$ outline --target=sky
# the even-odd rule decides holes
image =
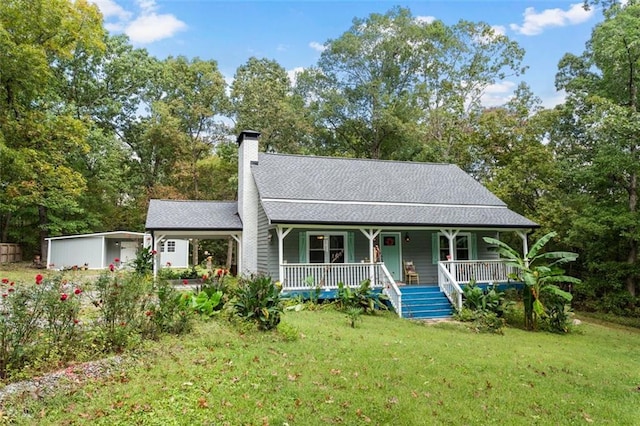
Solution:
[[[498,32],[517,42],[526,52],[523,65],[529,68],[523,76],[508,78],[489,87],[482,100],[485,106],[500,105],[507,101],[518,84],[524,80],[542,101],[545,107],[551,107],[563,101],[564,93],[556,91],[554,83],[558,62],[565,53],[582,54],[594,26],[602,20],[602,12],[596,8],[586,12],[582,7],[582,0],[565,1],[547,0],[468,0],[376,1],[300,0],[296,1],[258,0],[90,0],[97,4],[104,16],[106,28],[113,34],[126,33],[135,47],[145,48],[152,55],[160,59],[179,55],[217,61],[219,69],[230,83],[239,66],[246,63],[250,57],[274,59],[292,75],[298,70],[316,65],[324,45],[328,40],[338,38],[350,28],[354,18],[366,18],[373,13],[385,13],[395,6],[409,7],[414,17],[429,20],[438,19],[451,26],[460,20],[488,23]]]

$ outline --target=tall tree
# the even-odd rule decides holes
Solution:
[[[429,22],[415,18],[408,9],[395,8],[383,15],[373,14],[366,19],[355,19],[350,29],[337,39],[328,41],[316,68],[308,70],[298,78],[297,88],[315,114],[317,126],[321,129],[319,144],[351,155],[378,158],[452,160],[454,150],[461,154],[464,150],[452,145],[461,138],[450,133],[467,127],[469,113],[475,110],[486,87],[510,74],[518,74],[523,71],[519,66],[524,53],[515,43],[496,33],[487,24],[462,21],[450,27],[439,21]]]
[[[99,54],[104,49],[102,20],[97,7],[82,0],[73,2],[69,0],[8,0],[0,3],[0,129],[2,143],[0,157],[0,226],[2,239],[14,237],[28,243],[36,250],[44,252],[44,247],[38,249],[31,235],[38,235],[41,245],[50,233],[72,232],[82,228],[83,224],[78,219],[81,209],[77,200],[85,189],[84,176],[74,168],[71,160],[74,154],[89,150],[85,138],[89,131],[86,117],[78,117],[60,91],[60,82],[56,70],[62,61],[69,59],[78,47],[82,46],[93,54]]]
[[[236,71],[231,89],[231,99],[235,124],[235,133],[248,129],[255,129],[261,132],[260,142],[262,150],[289,153],[296,153],[301,151],[301,145],[309,136],[311,130],[304,106],[301,98],[293,94],[291,82],[285,69],[275,61],[266,59],[259,59],[252,57]]]
[[[638,208],[638,177],[640,173],[640,118],[638,86],[640,82],[640,3],[630,0],[625,6],[615,3],[605,10],[605,20],[595,27],[585,52],[581,57],[568,54],[562,59],[556,81],[558,87],[567,91],[569,99],[563,111],[561,131],[553,143],[570,169],[570,178],[576,198],[580,198],[583,208],[580,216],[576,217],[573,242],[583,250],[593,278],[601,282],[622,281],[628,294],[633,296],[637,295],[640,272],[638,261],[640,238],[640,212]]]

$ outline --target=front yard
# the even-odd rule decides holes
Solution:
[[[221,319],[197,322],[194,332],[185,336],[163,336],[160,341],[143,343],[112,376],[73,385],[54,397],[37,400],[19,395],[6,403],[2,415],[22,424],[227,424],[231,425],[385,424],[403,425],[422,424],[636,424],[640,414],[640,332],[636,329],[585,322],[568,336],[506,328],[504,335],[472,333],[458,323],[427,324],[397,319],[391,313],[363,317],[357,328],[351,328],[344,313],[324,309],[316,311],[286,312],[277,332],[260,332],[236,327]]]

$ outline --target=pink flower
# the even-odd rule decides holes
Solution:
[[[79,322],[79,320],[77,319],[75,319],[73,320],[74,324],[78,324]]]
[[[119,263],[120,261],[120,259],[116,257],[114,260],[115,263]]]
[[[6,294],[2,294],[3,299],[4,298],[8,297],[8,294],[4,293]]]
[[[151,254],[154,255],[158,254],[157,253],[157,251],[156,250],[152,250]]]
[[[111,264],[109,265],[109,269],[112,273],[113,272],[115,268],[113,264]]]
[[[208,276],[207,274],[203,274],[202,276],[202,280],[207,280]]]
[[[66,293],[62,293],[60,296],[60,300],[63,301],[67,300],[68,296]]]
[[[10,288],[9,287],[8,292],[13,292],[16,290],[14,288]]]
[[[9,281],[9,279],[7,278],[2,278],[1,282],[4,284],[7,284]]]
[[[74,294],[77,295],[81,294],[82,292],[83,291],[79,288],[77,288],[74,290]]]
[[[35,277],[35,281],[37,285],[41,284],[41,283],[43,280],[43,276],[41,274],[37,274]]]
[[[183,279],[182,283],[184,284],[182,285],[187,285],[188,283],[187,279]]]

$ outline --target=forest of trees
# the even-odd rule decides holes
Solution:
[[[495,33],[487,23],[462,21],[450,26],[438,20],[428,23],[415,18],[409,9],[400,8],[358,19],[339,38],[328,40],[317,64],[299,73],[293,83],[282,66],[270,59],[250,58],[237,69],[229,88],[214,59],[175,57],[156,59],[143,49],[134,48],[126,36],[106,33],[98,7],[81,0],[6,0],[0,3],[0,242],[20,243],[28,254],[40,253],[44,237],[121,229],[143,230],[149,198],[228,199],[235,198],[237,150],[234,141],[239,129],[260,130],[262,151],[455,163],[484,184],[513,209],[542,225],[534,236],[557,230],[556,249],[575,251],[581,255],[572,273],[583,280],[575,299],[584,306],[640,316],[639,284],[640,216],[638,202],[640,163],[640,3],[630,0],[624,6],[614,2],[598,2],[604,13],[582,55],[566,54],[558,65],[556,85],[568,94],[565,103],[548,110],[523,82],[511,100],[501,107],[484,108],[479,100],[487,87],[506,78],[515,79],[525,72],[523,49],[508,37]]]

